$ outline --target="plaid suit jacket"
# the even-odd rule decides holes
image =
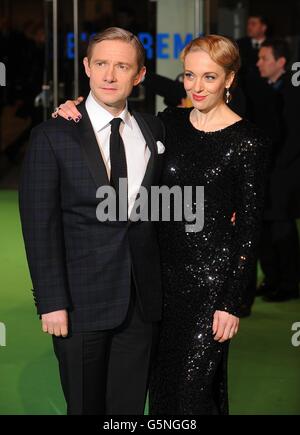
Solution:
[[[159,321],[161,316],[161,292],[159,252],[154,224],[150,222],[98,222],[96,215],[96,209],[99,201],[96,197],[96,188],[109,184],[106,171],[94,132],[84,105],[80,104],[79,109],[83,116],[78,124],[61,119],[49,120],[33,129],[29,148],[25,156],[21,176],[19,194],[20,213],[24,240],[29,267],[34,289],[33,291],[38,314],[64,309],[68,309],[70,326],[73,331],[87,331],[111,329],[121,324],[127,313],[133,276],[144,315],[146,321]],[[133,114],[140,127],[151,153],[142,185],[147,188],[158,184],[159,180],[163,156],[158,154],[156,140],[164,141],[164,131],[161,122],[154,116],[134,112]]]

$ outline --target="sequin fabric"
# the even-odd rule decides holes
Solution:
[[[246,120],[241,120],[226,128],[215,132],[205,132],[195,129],[189,120],[190,109],[170,109],[160,114],[166,128],[166,152],[162,183],[167,186],[204,186],[204,226],[201,232],[186,233],[185,222],[164,222],[159,224],[159,238],[161,251],[164,297],[164,309],[159,344],[150,382],[149,414],[195,414],[228,414],[227,379],[227,363],[229,342],[221,343],[214,341],[212,331],[213,317],[215,310],[222,310],[238,316],[243,293],[246,289],[255,263],[255,249],[258,238],[263,206],[266,167],[268,152],[268,142],[258,129]],[[234,211],[236,215],[235,225],[230,221]]]

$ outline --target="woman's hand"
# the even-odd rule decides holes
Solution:
[[[237,334],[239,326],[239,318],[226,312],[217,310],[214,314],[213,323],[213,330],[214,340],[219,341],[220,343],[224,342],[229,339],[233,338],[233,336]]]
[[[77,105],[81,103],[84,99],[83,97],[79,97],[75,100],[68,100],[64,103],[57,107],[56,109],[52,114],[52,118],[57,118],[57,116],[60,116],[70,121],[73,120],[78,123],[82,116],[78,110],[76,108]]]

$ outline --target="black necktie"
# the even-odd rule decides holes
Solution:
[[[110,182],[111,186],[115,189],[116,193],[117,203],[117,216],[119,216],[119,210],[118,206],[119,196],[119,178],[125,178],[127,183],[127,170],[126,157],[124,145],[122,138],[119,131],[120,124],[123,120],[120,118],[115,118],[109,123],[111,124],[110,147],[110,151],[111,173]],[[124,208],[126,205],[126,216],[127,214],[127,194],[126,198],[122,198],[122,204],[124,204]]]

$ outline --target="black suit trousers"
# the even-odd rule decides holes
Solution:
[[[145,322],[136,293],[133,287],[128,312],[126,318],[122,325],[114,329],[101,331],[71,333],[67,338],[53,337],[54,350],[58,360],[62,387],[67,404],[67,414],[72,415],[143,415],[147,391],[150,367],[155,351],[158,335],[158,323]]]
[[[277,289],[289,291],[297,290],[299,281],[299,272],[300,252],[297,228],[295,220],[264,221],[260,247],[260,258],[261,266],[265,276],[265,280],[267,284]]]
[[[293,291],[297,291],[300,277],[300,254],[299,237],[295,220],[291,219],[289,220],[264,220],[261,233],[258,256],[266,285],[276,291],[286,292]],[[247,292],[244,298],[244,303],[247,307],[251,307],[255,299],[257,279],[256,267],[253,271]]]

